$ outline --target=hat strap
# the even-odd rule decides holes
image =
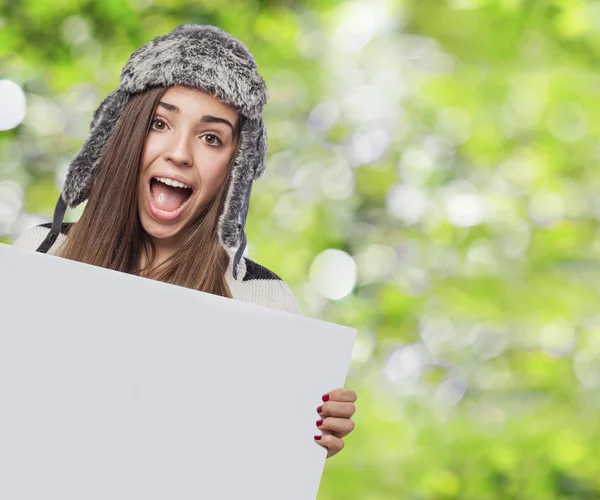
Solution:
[[[233,276],[237,281],[238,275],[238,271],[240,262],[247,245],[247,238],[244,230],[247,218],[249,207],[250,198],[251,194],[253,181],[251,180],[248,187],[246,194],[243,212],[242,213],[242,219],[240,225],[240,231],[241,241],[239,246],[234,257],[233,266]]]
[[[66,211],[67,207],[67,203],[64,200],[61,194],[55,208],[53,218],[53,222],[50,230],[43,242],[39,246],[36,251],[43,253],[47,253],[52,246],[56,241],[60,232]]]

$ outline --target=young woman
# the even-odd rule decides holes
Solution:
[[[239,41],[214,26],[183,25],[142,46],[129,59],[122,72],[119,86],[105,99],[94,113],[89,136],[70,164],[65,184],[55,210],[53,222],[32,229],[17,239],[15,245],[115,270],[299,314],[298,305],[290,289],[276,274],[243,256],[246,245],[244,229],[252,184],[264,171],[267,139],[262,113],[267,97],[266,87],[257,70],[253,56]],[[343,438],[352,431],[356,397],[353,391],[341,388],[327,393],[317,411],[320,417],[316,424],[326,434],[314,436],[315,441],[328,449],[328,458],[343,449]],[[80,220],[73,224],[63,223],[66,208],[76,206],[86,200],[87,204]]]

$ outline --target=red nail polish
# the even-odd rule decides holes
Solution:
[[[314,439],[317,440],[321,440],[322,436],[314,436]]]
[[[328,401],[330,397],[329,394],[327,394],[323,396],[322,399],[323,402],[327,402]]]
[[[318,413],[320,414],[322,410],[323,406],[323,405],[319,406],[317,409],[317,413]]]
[[[323,420],[321,419],[322,420],[318,420],[316,423],[317,427],[319,427],[323,424]]]

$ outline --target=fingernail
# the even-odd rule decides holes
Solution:
[[[318,413],[320,414],[322,410],[323,406],[323,405],[319,406],[317,409],[317,413]]]
[[[323,420],[321,419],[322,420],[318,420],[316,423],[317,427],[319,427],[323,424]]]
[[[314,436],[314,439],[318,441],[319,440],[321,440],[322,436]]]
[[[322,399],[323,402],[327,402],[328,401],[330,397],[329,394],[327,394],[323,396]]]

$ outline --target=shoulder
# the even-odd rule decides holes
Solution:
[[[23,233],[14,241],[13,246],[20,248],[29,249],[35,251],[46,237],[51,227],[51,223],[45,223],[47,224],[42,224],[29,229]],[[61,229],[61,233],[55,244],[53,246],[48,253],[53,254],[60,248],[66,239],[72,223],[63,223]]]
[[[291,289],[277,274],[265,267],[245,257],[241,260],[239,269],[238,280],[234,280],[230,272],[227,273],[227,281],[234,300],[235,299],[285,311],[290,313],[301,314],[298,303]]]
[[[242,280],[245,281],[264,280],[268,280],[283,281],[279,276],[272,271],[261,265],[245,257],[243,259],[245,267],[243,276]]]

